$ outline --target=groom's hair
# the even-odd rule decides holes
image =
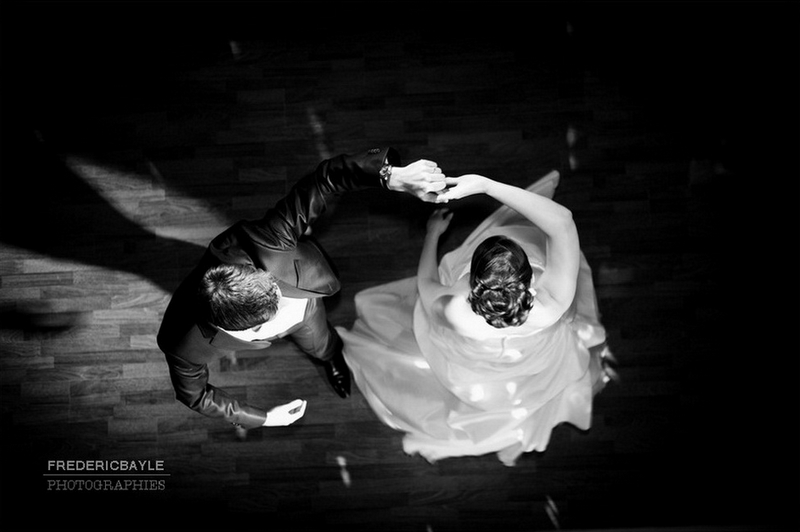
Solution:
[[[524,323],[533,305],[534,299],[529,289],[533,276],[533,272],[526,253],[515,241],[503,236],[492,236],[480,243],[474,253],[471,261],[470,284],[471,289],[468,300],[474,312],[485,319],[487,323],[497,328],[520,325]]]
[[[233,264],[220,264],[206,271],[201,280],[198,292],[201,303],[201,311],[208,322],[224,329],[233,331],[244,330],[268,321],[276,314],[280,297],[274,276],[269,272],[251,265]]]

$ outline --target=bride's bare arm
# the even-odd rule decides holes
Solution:
[[[480,175],[470,174],[459,177],[446,179],[451,188],[437,196],[440,203],[476,194],[486,194],[518,212],[540,228],[547,236],[546,270],[536,282],[536,287],[539,292],[545,291],[539,298],[547,303],[551,302],[562,308],[571,304],[575,292],[577,276],[580,264],[580,247],[578,233],[570,210],[548,198],[515,186],[502,183]]]
[[[437,209],[428,220],[427,231],[419,261],[417,275],[418,289],[421,299],[431,301],[437,297],[442,290],[438,269],[437,255],[439,239],[446,230],[452,217],[452,213],[445,209]]]

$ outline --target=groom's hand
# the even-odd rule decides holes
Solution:
[[[269,411],[263,426],[286,426],[292,424],[303,416],[308,402],[298,399],[290,403],[278,406]]]
[[[436,202],[438,192],[444,190],[446,177],[436,163],[422,159],[403,167],[393,167],[387,185],[390,190],[405,192],[409,193],[426,202]]]

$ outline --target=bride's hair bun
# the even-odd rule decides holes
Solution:
[[[534,302],[533,296],[529,290],[533,274],[527,255],[517,243],[503,236],[494,236],[483,241],[476,249],[472,258],[470,277],[471,290],[468,299],[473,311],[485,319],[487,323],[497,328],[520,325],[525,322]]]

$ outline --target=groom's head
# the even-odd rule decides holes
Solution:
[[[221,264],[206,271],[200,283],[199,294],[207,321],[218,327],[232,331],[245,330],[271,320],[277,311],[280,294],[274,276],[269,272],[251,265],[231,264]]]

